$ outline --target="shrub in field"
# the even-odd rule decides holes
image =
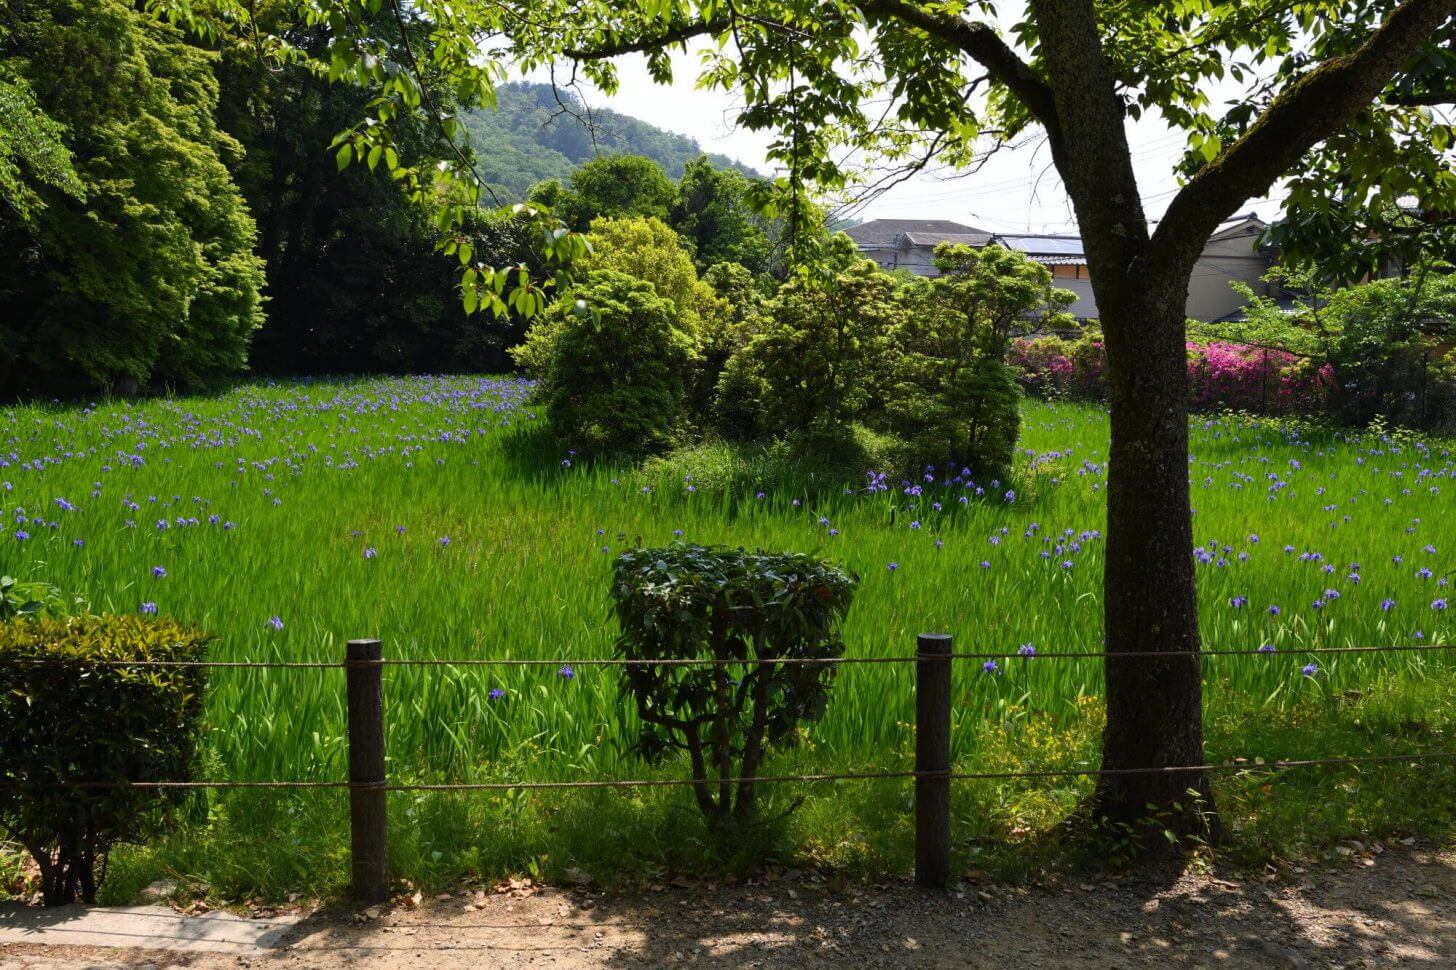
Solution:
[[[679,313],[683,329],[696,332],[698,301],[712,292],[700,290],[698,276],[690,254],[682,245],[677,233],[658,218],[598,218],[593,221],[587,238],[592,247],[591,269],[620,272],[652,284],[658,296],[670,301]]]
[[[62,620],[12,621],[0,624],[0,824],[9,838],[24,846],[40,867],[44,903],[94,902],[109,850],[118,842],[146,839],[158,830],[178,796],[175,789],[116,787],[74,788],[61,783],[82,782],[105,784],[188,780],[195,762],[205,679],[203,668],[102,666],[95,661],[195,661],[203,659],[211,635],[164,619],[133,616],[88,616]]]
[[[708,268],[698,285],[709,292],[699,302],[698,347],[689,407],[698,426],[703,429],[713,429],[732,437],[752,437],[753,429],[744,435],[742,428],[756,429],[757,390],[747,383],[745,373],[738,370],[728,383],[739,385],[728,392],[727,413],[720,413],[719,383],[725,375],[728,363],[762,327],[764,301],[750,272],[738,263],[718,263]]]
[[[863,260],[828,278],[801,278],[785,284],[769,304],[763,330],[741,350],[746,359],[731,366],[735,373],[756,373],[761,381],[759,424],[765,431],[782,432],[852,423],[876,411],[885,380],[891,333],[902,321],[905,313],[894,293],[895,280],[868,261]],[[720,394],[720,407],[734,405]]]
[[[615,655],[628,661],[712,660],[718,663],[702,665],[630,664],[623,667],[620,688],[634,706],[642,725],[634,749],[652,763],[677,750],[688,753],[697,803],[715,832],[754,816],[755,778],[769,748],[794,744],[801,723],[818,720],[826,712],[835,664],[782,663],[786,660],[839,658],[845,649],[839,628],[852,602],[857,576],[811,555],[759,553],[677,543],[669,547],[638,549],[623,554],[616,560],[612,594],[620,628]]]
[[[711,286],[700,280],[689,253],[683,247],[677,233],[656,218],[596,218],[587,237],[594,251],[590,263],[592,271],[614,271],[651,284],[653,291],[672,305],[677,327],[697,340],[700,329],[720,330],[719,321],[731,316],[732,310]],[[545,378],[555,341],[561,334],[563,317],[546,315],[530,327],[522,344],[510,350],[513,359],[534,379]],[[700,383],[695,374],[690,386]]]
[[[1019,389],[1006,358],[1010,334],[1033,318],[1061,317],[1074,295],[1053,287],[1051,272],[1021,253],[993,246],[978,250],[968,246],[942,244],[934,251],[940,277],[910,282],[902,291],[908,314],[892,336],[891,386],[886,406],[887,427],[905,441],[908,458],[917,463],[951,461],[982,469],[1005,470],[1010,466],[1019,429]]]
[[[679,327],[673,304],[657,295],[650,284],[618,272],[597,270],[550,309],[542,325],[560,329],[552,343],[543,392],[552,429],[565,440],[588,450],[623,453],[652,451],[671,443],[681,422],[686,379],[693,357],[693,339]]]

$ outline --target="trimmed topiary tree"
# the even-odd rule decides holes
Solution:
[[[565,440],[590,452],[647,453],[670,445],[680,422],[693,347],[692,337],[679,329],[673,303],[656,295],[652,285],[619,272],[597,271],[553,307],[545,324],[561,326],[553,342],[543,391],[551,427]]]
[[[128,786],[138,782],[190,780],[195,765],[206,668],[116,666],[96,661],[202,661],[212,635],[162,618],[112,615],[66,619],[14,620],[0,624],[0,829],[28,850],[40,868],[42,895],[47,906],[94,901],[110,849],[118,842],[143,840],[157,833],[182,790]]]
[[[620,629],[615,655],[630,661],[716,660],[714,665],[624,664],[620,689],[633,703],[641,724],[634,750],[654,764],[675,750],[688,753],[697,803],[715,832],[754,816],[756,778],[768,749],[795,743],[801,723],[819,720],[825,711],[836,664],[785,663],[792,660],[840,658],[845,649],[839,629],[852,601],[858,577],[834,564],[806,554],[774,554],[676,543],[669,547],[631,550],[617,558],[612,593]]]

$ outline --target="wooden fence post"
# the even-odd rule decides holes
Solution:
[[[950,768],[952,637],[947,634],[921,634],[917,638],[916,689],[915,878],[917,886],[944,890],[950,878]]]
[[[352,890],[355,900],[367,903],[382,903],[388,900],[387,794],[386,789],[382,678],[382,647],[379,639],[348,640],[346,653],[347,713],[350,795]]]

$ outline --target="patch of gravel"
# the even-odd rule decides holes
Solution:
[[[903,967],[979,966],[1140,967],[1155,965],[1261,967],[1456,966],[1456,855],[1423,846],[1352,845],[1337,864],[1254,878],[1219,872],[1163,872],[1114,877],[1059,876],[1021,887],[969,879],[947,894],[924,893],[902,883],[866,887],[791,870],[733,885],[686,880],[618,896],[589,889],[541,888],[522,881],[479,892],[444,894],[366,913],[319,911],[299,925],[284,948],[259,957],[23,945],[0,947],[0,970],[53,970],[60,967],[292,968],[546,966],[567,968],[697,966],[800,968],[804,966]]]

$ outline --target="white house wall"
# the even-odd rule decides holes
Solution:
[[[1266,294],[1269,286],[1261,279],[1271,266],[1271,259],[1254,250],[1256,235],[1248,235],[1210,241],[1194,267],[1190,281],[1186,311],[1188,318],[1205,321],[1215,320],[1241,308],[1244,300],[1230,285],[1236,281],[1245,283],[1257,294]]]
[[[1057,278],[1053,280],[1053,286],[1072,292],[1076,295],[1076,300],[1066,311],[1077,317],[1083,319],[1096,318],[1098,315],[1096,303],[1092,293],[1091,280],[1085,278]]]

